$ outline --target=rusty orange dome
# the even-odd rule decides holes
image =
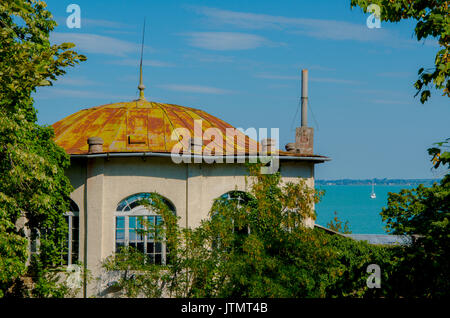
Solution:
[[[52,125],[55,132],[55,142],[60,146],[65,149],[68,154],[88,154],[88,148],[87,139],[91,137],[101,137],[104,141],[103,152],[148,152],[169,153],[178,140],[172,140],[172,132],[178,128],[186,128],[194,137],[194,120],[202,120],[202,131],[211,128],[217,128],[223,136],[223,145],[216,145],[215,153],[222,153],[227,144],[231,144],[237,153],[244,153],[249,154],[249,138],[228,140],[226,136],[226,128],[234,128],[229,124],[201,110],[177,105],[137,100],[137,101],[108,104],[79,111],[59,121]]]

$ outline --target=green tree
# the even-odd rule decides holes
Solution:
[[[390,232],[400,235],[408,235],[413,237],[413,243],[405,249],[402,255],[402,260],[399,264],[398,271],[405,278],[401,282],[403,296],[424,297],[450,296],[450,283],[448,279],[448,275],[450,268],[450,175],[447,174],[440,183],[428,188],[421,185],[413,189],[404,189],[399,193],[389,193],[387,208],[383,208],[381,213],[383,220],[387,222],[387,227]]]
[[[331,221],[327,223],[327,227],[330,229],[340,233],[349,234],[351,233],[348,220],[345,221],[345,222],[340,219],[339,218],[336,210],[334,213],[334,217]]]
[[[441,142],[435,143],[436,146],[428,149],[428,153],[432,156],[431,160],[435,169],[438,169],[440,166],[445,167],[447,164],[447,172],[450,165],[450,152],[444,150],[449,148],[450,146],[449,147],[450,138],[445,139],[447,140]]]
[[[448,273],[450,268],[449,247],[450,228],[449,224],[450,214],[450,176],[448,172],[441,182],[429,188],[420,185],[414,189],[405,189],[398,193],[389,193],[387,208],[383,208],[381,215],[383,220],[387,222],[387,230],[395,234],[413,236],[413,241],[411,245],[401,250],[398,255],[398,262],[393,274],[392,283],[399,286],[393,295],[421,297],[437,297],[450,295],[450,285],[448,279]],[[417,21],[415,32],[416,36],[419,41],[428,37],[437,38],[440,48],[436,54],[433,69],[420,68],[418,73],[419,78],[414,85],[422,103],[426,102],[431,95],[430,86],[442,91],[444,96],[450,97],[450,59],[449,50],[450,28],[449,1],[439,0],[422,0],[418,1],[396,0],[351,0],[352,7],[359,6],[366,12],[370,4],[378,4],[381,9],[381,20],[395,22],[405,19],[413,19]],[[436,143],[434,147],[428,149],[434,168],[450,165],[450,153],[444,149],[448,147],[448,140]]]
[[[65,240],[67,226],[62,214],[68,209],[68,198],[72,188],[63,170],[69,165],[69,158],[65,151],[53,142],[53,131],[51,127],[43,127],[37,124],[37,116],[31,95],[40,86],[49,85],[65,72],[66,68],[86,59],[70,49],[75,45],[68,43],[52,46],[49,41],[49,35],[56,25],[44,2],[33,0],[3,0],[0,4],[0,194],[0,297],[9,294],[23,295],[27,293],[27,287],[34,286],[34,295],[39,296],[59,295],[51,280],[43,279],[49,269],[61,263],[61,248]],[[28,240],[25,233],[28,228],[32,239],[39,238],[40,244],[39,253],[33,255],[29,264],[27,260]],[[19,279],[24,276],[31,278],[31,282]],[[19,226],[20,220],[25,220],[25,226]]]
[[[246,202],[222,197],[215,201],[208,220],[203,220],[200,226],[194,229],[179,228],[176,217],[163,205],[153,204],[152,208],[163,217],[164,222],[157,231],[168,244],[170,258],[165,266],[154,265],[134,250],[126,249],[108,258],[104,265],[107,270],[122,272],[115,287],[129,296],[143,295],[149,297],[169,296],[174,297],[328,297],[384,295],[389,289],[369,290],[366,285],[367,274],[366,269],[369,264],[376,263],[383,267],[383,281],[387,281],[391,267],[390,263],[394,250],[370,245],[337,235],[330,235],[321,230],[308,228],[305,224],[306,219],[315,218],[313,205],[321,195],[307,186],[304,180],[283,184],[279,174],[260,175],[258,166],[250,166],[251,191],[246,197]]]
[[[398,22],[404,19],[411,19],[417,21],[415,32],[418,41],[431,37],[436,38],[440,47],[435,57],[434,67],[430,68],[421,67],[418,72],[419,77],[414,85],[417,91],[416,97],[420,93],[420,99],[422,103],[425,103],[431,95],[430,86],[442,91],[443,95],[450,97],[450,56],[449,52],[450,26],[449,2],[444,0],[351,0],[351,7],[359,6],[366,12],[370,4],[376,4],[381,8],[380,17],[381,21]]]

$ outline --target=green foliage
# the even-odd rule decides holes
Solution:
[[[26,291],[29,293],[25,296],[33,297],[46,298],[52,297],[56,298],[71,297],[76,297],[81,290],[83,281],[90,281],[91,279],[90,273],[79,265],[80,270],[77,274],[68,270],[63,272],[58,268],[54,269],[46,268],[40,263],[36,263],[33,269],[35,275],[32,288]],[[74,284],[73,286],[70,284],[71,280],[71,275],[76,275],[73,280]],[[23,294],[23,290],[19,291]]]
[[[337,211],[335,211],[334,214],[335,215],[333,219],[328,224],[327,222],[327,227],[330,229],[340,233],[349,234],[351,233],[348,220],[347,220],[344,222],[338,218]]]
[[[420,93],[422,103],[425,103],[432,94],[428,86],[433,86],[437,89],[442,91],[444,96],[450,97],[450,56],[449,51],[450,29],[450,18],[448,1],[438,0],[420,0],[416,1],[404,0],[351,0],[351,7],[359,6],[367,13],[367,7],[371,4],[375,4],[379,6],[381,10],[381,20],[393,22],[398,22],[403,19],[412,19],[416,21],[415,34],[418,41],[431,37],[436,38],[440,47],[435,57],[434,68],[426,69],[422,67],[418,72],[419,78],[414,85],[417,91],[416,97]]]
[[[118,288],[123,291],[127,297],[136,297],[142,294],[146,295],[148,297],[161,297],[163,286],[160,281],[160,277],[164,277],[163,272],[166,269],[162,266],[155,265],[149,262],[146,255],[130,247],[125,247],[113,257],[108,257],[105,261],[103,265],[106,270],[111,271],[119,272],[120,276],[114,286],[109,287],[113,289]]]
[[[38,286],[42,282],[41,275],[46,268],[56,266],[60,261],[62,247],[67,228],[63,215],[68,208],[68,198],[72,188],[63,171],[69,164],[69,156],[52,141],[53,131],[51,127],[42,127],[36,124],[36,113],[31,95],[39,86],[49,85],[60,75],[64,74],[66,66],[72,66],[86,58],[70,50],[74,44],[50,45],[49,34],[56,25],[44,2],[32,0],[24,1],[3,0],[0,5],[0,195],[0,296],[4,296],[11,289],[17,290],[17,286]],[[27,228],[33,236],[40,238],[40,254],[31,260],[31,266],[26,265],[28,240],[24,234]],[[33,283],[24,285],[19,279],[24,276],[33,277]],[[25,227],[16,225],[25,219]]]
[[[396,289],[397,269],[399,257],[403,248],[400,246],[379,246],[371,245],[363,241],[357,241],[337,235],[322,234],[324,240],[327,240],[327,244],[334,252],[333,261],[329,269],[339,276],[329,283],[327,289],[327,297],[364,297],[368,298],[381,297],[390,297],[395,296]],[[376,264],[380,266],[381,270],[381,288],[370,289],[366,286],[367,276],[367,267],[371,264]]]
[[[16,231],[15,225],[7,215],[7,209],[0,208],[0,298],[3,297],[7,289],[10,288],[14,280],[25,272],[26,268],[25,264],[27,257],[27,240]],[[4,204],[12,203],[13,202],[3,195],[0,191],[0,202],[4,202]]]
[[[414,189],[404,189],[399,193],[389,193],[388,207],[383,209],[381,214],[384,221],[386,221],[388,230],[398,235],[410,235],[415,238],[414,243],[405,250],[402,261],[399,265],[399,271],[405,274],[404,292],[406,296],[423,297],[450,296],[450,284],[448,278],[450,267],[450,245],[449,241],[450,235],[450,175],[446,175],[440,183],[428,188],[421,185]]]
[[[433,167],[437,169],[439,166],[443,166],[447,165],[448,167],[446,168],[450,167],[450,152],[443,149],[448,148],[449,148],[449,144],[450,138],[445,139],[447,140],[441,142],[435,143],[436,147],[429,148],[428,151],[429,155],[433,157],[432,158],[431,160],[433,164]]]
[[[440,183],[428,188],[421,185],[414,189],[405,189],[398,193],[389,193],[388,207],[383,209],[381,213],[382,219],[387,222],[387,230],[395,234],[409,235],[414,238],[413,244],[403,249],[398,256],[397,267],[392,279],[393,284],[398,286],[393,295],[420,297],[437,297],[450,295],[450,284],[448,278],[448,273],[450,269],[449,245],[450,231],[449,221],[450,217],[450,176],[448,173]],[[408,1],[404,0],[351,0],[351,7],[359,6],[366,11],[369,4],[373,3],[379,5],[381,9],[381,19],[385,21],[397,22],[403,19],[413,19],[417,21],[415,32],[416,36],[419,41],[428,37],[437,38],[440,48],[436,55],[433,69],[420,68],[418,72],[419,78],[414,85],[423,103],[432,95],[428,86],[434,86],[437,90],[442,90],[444,96],[450,97],[450,57],[449,52],[450,24],[449,1],[435,0]],[[449,138],[428,149],[434,168],[450,165],[450,153],[444,150],[448,145]]]
[[[310,297],[373,296],[384,295],[382,290],[369,290],[366,286],[366,267],[374,262],[385,268],[388,274],[393,266],[389,262],[397,249],[374,246],[306,227],[305,223],[314,216],[313,204],[321,197],[301,179],[294,183],[282,183],[280,174],[260,175],[258,165],[250,167],[251,192],[246,196],[246,203],[237,200],[217,199],[210,213],[210,218],[202,221],[201,225],[194,229],[179,228],[176,217],[162,205],[150,207],[163,216],[164,222],[161,229],[161,240],[165,240],[169,246],[170,256],[165,266],[156,266],[146,261],[143,255],[127,249],[109,257],[103,266],[110,271],[118,271],[122,273],[115,287],[128,296],[211,297]]]

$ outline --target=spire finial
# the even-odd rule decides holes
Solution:
[[[138,100],[146,101],[144,94],[145,87],[143,83],[142,69],[143,59],[144,40],[145,32],[145,19],[144,17],[144,22],[142,40],[141,52],[140,65],[140,79],[138,87],[139,91],[139,98]]]

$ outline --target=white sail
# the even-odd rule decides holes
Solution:
[[[375,199],[376,197],[376,195],[374,189],[374,184],[372,181],[372,189],[371,196],[370,194],[371,199]]]

